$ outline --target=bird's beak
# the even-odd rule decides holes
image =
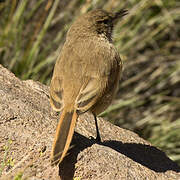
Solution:
[[[128,14],[128,10],[124,10],[126,9],[122,10],[121,10],[115,13],[113,17],[113,20],[116,20]]]

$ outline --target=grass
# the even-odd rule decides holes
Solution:
[[[0,166],[0,176],[1,176],[4,169],[9,169],[14,166],[15,161],[16,160],[11,157],[10,149],[12,142],[12,140],[8,140],[8,141],[7,145],[4,146],[3,149],[4,147],[4,152],[3,159]]]
[[[81,14],[89,10],[97,7],[106,9],[110,11],[117,11],[122,8],[129,9],[129,14],[118,23],[114,30],[114,42],[124,61],[124,72],[117,98],[112,106],[107,109],[102,115],[115,124],[135,131],[154,145],[166,152],[170,158],[180,164],[180,111],[180,63],[179,59],[180,55],[179,49],[180,45],[179,41],[180,25],[180,3],[176,0],[138,0],[104,1],[100,0],[94,1],[77,0],[66,2],[67,1],[49,0],[48,1],[42,0],[31,1],[23,0],[7,0],[3,3],[0,3],[0,13],[1,17],[0,24],[0,63],[9,69],[22,79],[34,79],[46,84],[49,84],[54,64],[59,51],[62,46],[65,39],[65,34],[75,18]]]
[[[19,172],[14,178],[14,180],[22,180],[23,173],[21,172]]]

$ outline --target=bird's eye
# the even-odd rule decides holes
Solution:
[[[104,19],[97,22],[100,24],[109,24],[109,19]]]
[[[104,19],[103,22],[104,24],[108,24],[109,23],[109,19]]]

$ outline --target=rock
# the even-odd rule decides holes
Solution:
[[[180,179],[180,168],[161,151],[150,144],[131,131],[120,128],[109,123],[101,118],[98,121],[103,142],[98,145],[90,136],[95,137],[95,126],[93,116],[87,113],[81,116],[78,120],[71,147],[68,154],[59,167],[51,167],[49,157],[56,127],[58,119],[58,114],[52,111],[49,102],[49,98],[48,87],[32,80],[22,81],[17,78],[10,72],[6,69],[0,66],[0,158],[1,164],[0,169],[1,179],[6,180],[16,177],[22,177],[22,179],[38,180],[49,179],[65,179],[69,180],[74,178],[82,180],[86,180],[91,179],[102,180],[138,180],[147,179],[151,180],[156,179],[167,180]]]

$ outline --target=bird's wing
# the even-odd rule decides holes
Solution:
[[[50,88],[50,103],[52,107],[55,111],[61,111],[63,107],[62,93],[63,91],[62,87],[62,83],[61,78],[60,78],[56,76],[52,78]]]
[[[83,74],[86,79],[84,80],[84,84],[82,85],[78,95],[75,102],[76,109],[80,111],[81,112],[85,112],[89,110],[103,95],[109,91],[109,87],[114,87],[117,80],[122,66],[121,61],[119,55],[114,47],[115,46],[107,47],[108,46],[97,47],[100,45],[94,44],[91,40],[90,42],[92,42],[87,48],[88,44],[88,43],[81,44],[84,46],[83,51],[84,51],[78,59],[82,59],[82,63],[84,59],[85,61],[84,66],[79,66],[82,67]],[[93,52],[85,52],[91,50],[89,49],[93,49]],[[77,56],[79,56],[78,53]],[[114,49],[109,49],[112,48]]]
[[[78,41],[74,42],[73,45],[65,44],[62,50],[61,56],[57,62],[53,77],[51,81],[50,91],[51,99],[50,101],[52,106],[56,110],[60,111],[63,107],[63,97],[68,91],[75,91],[79,89],[76,96],[75,102],[73,103],[78,111],[84,112],[90,109],[94,105],[98,98],[100,98],[106,90],[108,84],[110,87],[115,82],[116,76],[117,76],[121,65],[119,60],[119,56],[115,49],[109,52],[106,48],[114,48],[114,46],[110,47],[103,46],[99,48],[100,45],[96,43],[92,40],[86,41],[86,40],[78,42]],[[73,93],[68,92],[68,95]]]

